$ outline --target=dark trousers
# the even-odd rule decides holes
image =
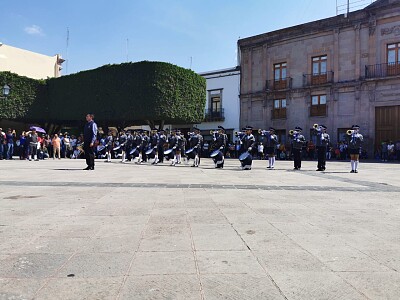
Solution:
[[[146,153],[147,149],[147,146],[143,146],[141,150],[142,156],[142,160],[143,162],[147,162],[147,157]]]
[[[158,146],[157,150],[158,152],[158,158],[159,162],[163,163],[164,157],[164,150],[162,146]]]
[[[317,168],[320,169],[325,170],[326,164],[326,159],[327,147],[323,146],[319,146],[318,148],[317,146],[318,163]]]
[[[296,168],[300,169],[301,167],[301,156],[302,152],[301,149],[297,149],[293,148],[292,153],[293,151],[294,163],[294,168]]]
[[[94,162],[95,155],[94,154],[94,147],[90,147],[90,144],[85,142],[84,146],[84,150],[85,154],[86,163],[90,168],[94,168],[95,163]]]

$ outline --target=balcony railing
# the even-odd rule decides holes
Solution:
[[[225,120],[224,113],[224,109],[222,108],[218,109],[206,109],[205,112],[205,116],[204,121],[206,122],[219,121],[223,121]]]
[[[334,75],[333,77],[334,73],[333,71],[330,71],[325,73],[311,74],[305,74],[303,75],[304,85],[305,86],[324,85],[325,84],[333,83]]]
[[[278,109],[274,109],[271,111],[272,117],[272,119],[286,119],[286,108],[280,108]]]
[[[386,63],[382,64],[370,65],[365,66],[365,78],[379,78],[400,75],[400,62],[396,62],[398,63]]]
[[[286,77],[286,78],[275,80],[267,80],[266,83],[266,89],[267,91],[274,90],[283,90],[292,88],[292,78],[290,77]]]

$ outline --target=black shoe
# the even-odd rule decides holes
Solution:
[[[355,173],[355,171],[353,170],[351,170],[350,173]]]
[[[358,173],[357,169],[356,171],[355,169],[354,173]]]
[[[322,171],[324,170],[319,168],[315,171]]]
[[[91,168],[89,166],[83,169],[84,170],[90,170]]]

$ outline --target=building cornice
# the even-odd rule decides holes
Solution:
[[[333,30],[358,27],[362,24],[368,25],[372,16],[385,14],[386,10],[391,10],[398,9],[400,14],[400,1],[397,0],[392,2],[388,0],[382,0],[374,3],[364,9],[352,12],[346,16],[342,14],[337,16],[310,22],[282,29],[261,34],[238,40],[238,46],[242,48],[247,48],[261,46],[267,44],[272,44],[292,39],[302,38],[309,35],[320,34],[324,32],[329,32]]]

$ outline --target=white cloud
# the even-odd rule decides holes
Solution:
[[[44,35],[42,28],[36,25],[30,25],[32,26],[25,27],[24,31],[28,34],[33,35],[45,36]]]

